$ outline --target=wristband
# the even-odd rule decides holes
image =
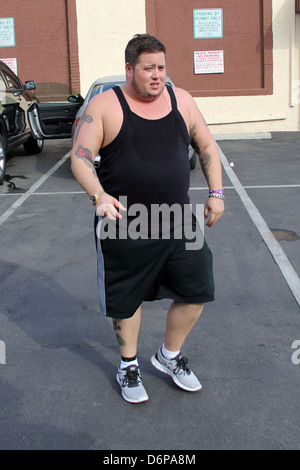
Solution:
[[[220,190],[209,190],[210,195],[211,194],[216,194],[214,193],[224,195],[224,190],[222,189],[218,189]]]
[[[210,193],[208,196],[209,197],[217,198],[220,199],[225,200],[225,198],[223,194]]]

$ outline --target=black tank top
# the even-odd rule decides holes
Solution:
[[[188,194],[190,179],[190,169],[188,153],[190,138],[184,120],[178,109],[175,95],[171,87],[167,86],[171,99],[172,107],[171,112],[163,118],[155,120],[145,119],[132,112],[121,89],[117,86],[113,88],[120,102],[123,112],[123,121],[120,131],[114,140],[106,146],[100,149],[101,161],[98,176],[102,186],[107,193],[118,199],[122,196],[127,196],[127,209],[133,204],[138,203],[150,208],[151,204],[161,204],[165,203],[171,206],[175,203],[181,205],[190,203]]]

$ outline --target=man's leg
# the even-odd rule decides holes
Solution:
[[[184,390],[191,391],[196,391],[201,390],[202,386],[197,378],[188,366],[187,358],[182,356],[180,351],[188,335],[195,325],[203,310],[203,304],[186,304],[177,302],[173,302],[168,313],[165,337],[165,343],[151,359],[152,364],[159,370],[171,376],[175,383]]]
[[[136,355],[137,353],[137,349],[138,339],[141,321],[141,308],[140,306],[133,316],[127,319],[114,319],[113,324],[119,346],[122,359],[118,371],[117,380],[121,388],[122,395],[125,400],[131,403],[140,403],[148,400],[148,396],[143,386],[139,367]]]
[[[139,307],[133,316],[129,318],[121,320],[119,319],[113,319],[113,325],[120,349],[121,356],[127,358],[131,358],[137,355],[137,349],[138,339],[141,321],[141,307]]]
[[[188,304],[176,302],[174,301],[171,305],[168,313],[165,337],[165,348],[170,351],[177,351],[181,349],[188,335],[191,331],[195,325],[199,318],[203,310],[204,304]]]

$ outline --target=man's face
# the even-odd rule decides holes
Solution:
[[[155,99],[157,97],[163,92],[165,84],[166,74],[166,67],[165,54],[162,52],[158,52],[154,53],[144,53],[139,56],[139,60],[134,69],[128,64],[126,64],[127,79],[129,85],[134,93],[140,98],[147,100]]]

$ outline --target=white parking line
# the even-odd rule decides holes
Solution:
[[[267,189],[296,188],[300,188],[300,184],[293,184],[289,185],[271,185],[243,186],[244,189]],[[68,195],[83,194],[87,194],[82,190],[76,191],[61,191],[39,192],[35,191],[32,195],[38,196],[47,195],[47,196],[52,195]],[[0,193],[0,198],[3,197],[19,196],[24,195],[24,193],[12,192],[10,193]],[[192,187],[188,188],[192,191],[195,190],[203,190],[207,191],[207,185],[202,187]],[[224,186],[224,190],[236,190],[235,186]]]
[[[273,189],[292,188],[300,188],[300,184],[291,184],[289,185],[255,185],[243,186],[245,190],[246,189]],[[207,186],[203,187],[190,187],[190,190],[207,190]],[[224,189],[237,189],[233,187],[235,186],[227,186],[229,187],[224,187]]]
[[[24,193],[22,195],[18,200],[14,202],[10,208],[6,210],[0,218],[0,226],[27,200],[53,173],[70,157],[71,152],[70,151],[60,159],[56,164],[35,183]]]
[[[277,241],[260,213],[249,197],[247,193],[237,177],[220,147],[218,146],[220,157],[224,168],[232,184],[236,190],[255,226],[256,226],[274,259],[281,271],[286,281],[299,306],[300,304],[300,280],[298,275],[280,245]]]
[[[85,191],[57,191],[43,192],[39,192],[35,191],[32,195],[36,196],[49,195],[69,195],[82,194],[86,194]],[[0,193],[0,197],[19,196],[23,195],[24,194],[23,192],[19,193],[18,192],[14,192],[12,193]]]

